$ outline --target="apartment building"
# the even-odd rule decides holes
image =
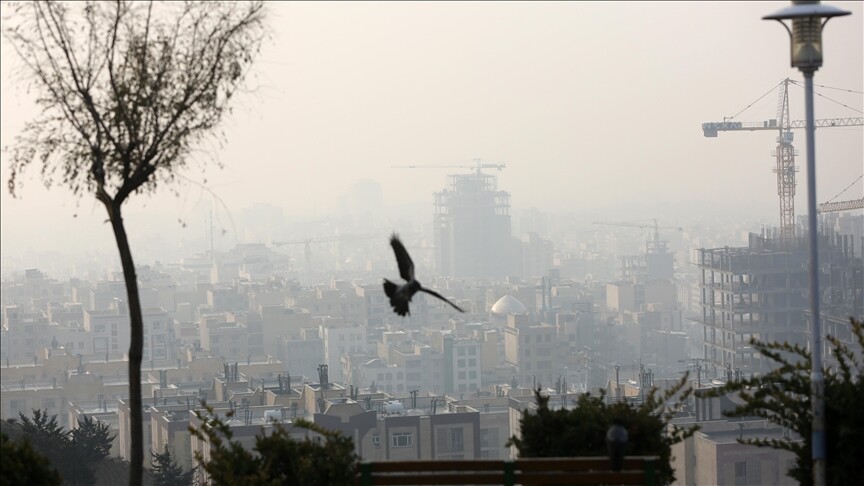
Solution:
[[[459,396],[465,396],[479,390],[481,385],[482,363],[481,343],[477,340],[456,338],[453,334],[443,335],[443,362],[444,366],[443,381],[443,392],[449,394],[455,394]]]
[[[367,349],[366,340],[366,326],[341,319],[321,319],[318,328],[318,332],[324,344],[324,362],[329,366],[331,382],[341,383],[344,379],[341,359],[344,354],[365,354]]]
[[[546,324],[536,324],[525,316],[517,316],[511,314],[508,318],[508,326],[503,329],[505,345],[505,361],[519,368],[517,380],[519,384],[532,387],[538,384],[550,385],[562,371],[562,352],[567,344],[558,341],[557,326]]]

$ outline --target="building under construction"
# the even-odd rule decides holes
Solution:
[[[434,194],[434,227],[436,271],[442,276],[459,277],[504,277],[510,273],[511,222],[510,217],[510,193],[497,190],[497,176],[482,173],[481,169],[486,166],[478,162],[473,173],[447,175],[447,188]],[[500,169],[503,165],[492,166]]]
[[[770,360],[761,356],[750,344],[751,337],[764,342],[788,342],[806,346],[809,341],[808,284],[809,253],[806,235],[790,238],[764,232],[760,234],[750,233],[748,247],[700,249],[698,265],[701,273],[701,293],[704,360],[715,377],[737,371],[747,375],[766,372],[771,365]],[[820,294],[823,321],[834,323],[848,322],[850,316],[860,317],[864,308],[864,279],[862,275],[862,255],[864,239],[857,235],[843,235],[826,228],[819,236]]]
[[[674,254],[669,251],[667,242],[659,240],[658,236],[652,241],[648,241],[646,245],[646,252],[642,255],[629,255],[620,257],[621,265],[620,273],[623,279],[640,282],[664,279],[672,279],[674,275]]]

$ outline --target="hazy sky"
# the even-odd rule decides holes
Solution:
[[[784,6],[787,2],[414,2],[407,3],[269,2],[267,20],[274,38],[265,45],[251,82],[257,92],[243,97],[225,126],[228,142],[219,156],[226,169],[209,171],[207,183],[235,213],[254,202],[283,206],[288,214],[331,212],[351,185],[364,178],[380,181],[385,204],[425,203],[431,208],[433,192],[443,187],[447,169],[394,169],[394,165],[469,165],[474,157],[508,165],[499,175],[499,187],[510,192],[514,208],[535,207],[546,211],[591,212],[593,207],[621,207],[620,220],[632,218],[646,202],[670,203],[689,208],[707,207],[766,214],[777,224],[776,176],[771,172],[775,132],[734,132],[704,139],[700,123],[734,115],[787,77],[803,80],[789,65],[789,39],[781,25],[760,18]],[[73,237],[111,238],[102,207],[84,198],[75,221],[75,198],[63,188],[44,191],[32,171],[19,200],[13,200],[5,189],[9,158],[2,154],[2,245],[5,252],[32,246],[48,248]],[[861,2],[828,2],[853,12],[852,16],[831,20],[824,31],[825,64],[816,74],[815,84],[858,91],[853,93],[817,87],[817,91],[853,109],[816,97],[816,118],[862,116],[864,13]],[[864,173],[864,128],[829,128],[817,131],[818,199],[828,199]],[[2,146],[9,145],[34,108],[27,94],[9,75],[17,61],[4,40],[2,47]],[[195,201],[182,200],[163,190],[155,198],[134,200],[127,211],[132,225],[142,212],[165,212],[171,219],[186,215]],[[760,121],[776,117],[776,91],[740,115],[738,121]],[[804,132],[795,133],[799,157],[798,214],[805,207]],[[790,95],[792,119],[803,119],[804,90],[793,85]],[[861,181],[841,199],[860,197],[864,189]],[[200,181],[201,174],[185,173]]]

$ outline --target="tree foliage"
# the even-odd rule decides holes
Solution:
[[[302,440],[293,439],[281,424],[275,423],[271,435],[256,435],[253,451],[247,450],[237,441],[232,440],[233,435],[230,426],[213,414],[213,408],[206,407],[207,413],[196,412],[196,416],[202,421],[199,428],[190,427],[190,431],[196,438],[210,443],[210,461],[205,463],[200,454],[196,454],[196,459],[215,486],[272,485],[297,484],[315,486],[353,485],[358,459],[354,451],[353,440],[337,432],[330,431],[302,419],[294,421],[294,426],[304,428],[319,435],[321,439],[307,437]],[[228,412],[229,418],[234,412]]]
[[[41,115],[27,123],[13,150],[9,188],[13,195],[20,186],[20,173],[33,163],[39,163],[44,184],[60,183],[76,193],[92,193],[119,206],[135,191],[152,192],[161,181],[172,180],[187,163],[194,145],[211,135],[231,106],[228,102],[242,85],[262,40],[262,2],[75,2],[14,2],[3,32],[31,73]]]
[[[74,429],[70,432],[71,443],[87,455],[87,462],[97,462],[109,456],[113,441],[116,436],[110,432],[109,424],[100,422],[85,415],[82,420],[78,420],[78,427]]]
[[[95,470],[108,455],[115,437],[110,433],[108,425],[85,416],[78,424],[78,428],[68,432],[58,425],[56,415],[49,416],[45,411],[35,409],[32,418],[19,413],[17,424],[23,437],[32,444],[34,450],[45,457],[55,467],[66,484],[93,484],[96,479]]]
[[[34,485],[59,486],[62,482],[61,476],[51,465],[48,459],[34,450],[28,441],[12,441],[4,434],[0,434],[0,483],[7,485]]]
[[[623,402],[606,404],[605,392],[596,397],[588,393],[579,396],[575,408],[553,410],[549,408],[549,396],[542,395],[539,388],[535,392],[537,411],[523,410],[521,422],[522,438],[512,437],[508,442],[508,446],[515,445],[520,457],[578,457],[607,456],[606,434],[611,425],[618,424],[626,428],[629,436],[627,455],[659,455],[658,481],[662,484],[671,483],[674,479],[674,472],[671,465],[671,446],[689,437],[696,431],[696,427],[683,428],[668,424],[692,391],[687,384],[687,376],[661,395],[657,389],[650,390],[639,407]]]
[[[49,416],[47,412],[40,409],[34,409],[32,419],[19,412],[19,417],[21,430],[31,441],[36,448],[47,448],[59,444],[63,444],[68,442],[68,432],[58,425],[56,415]]]
[[[812,457],[811,353],[805,348],[787,343],[765,343],[751,339],[751,344],[759,353],[775,362],[777,367],[763,375],[731,382],[724,387],[709,392],[715,396],[730,393],[737,393],[744,403],[725,414],[731,417],[760,417],[795,432],[801,439],[770,439],[750,438],[739,442],[762,447],[768,447],[790,451],[796,456],[795,466],[787,474],[804,486],[813,484]],[[837,364],[836,370],[824,369],[824,395],[826,430],[827,480],[829,484],[844,485],[860,481],[859,463],[864,454],[864,415],[860,408],[864,400],[864,361],[860,358],[864,347],[864,324],[850,317],[850,330],[857,350],[833,336],[826,336]]]
[[[185,472],[182,467],[176,463],[172,457],[166,443],[162,452],[152,451],[151,468],[153,475],[153,486],[190,486],[193,482],[196,470],[194,469]]]
[[[131,456],[130,483],[140,485],[143,472],[143,438],[140,372],[143,349],[143,323],[134,262],[120,208],[133,193],[152,193],[161,183],[174,181],[191,160],[190,153],[204,140],[210,138],[229,109],[232,97],[242,86],[263,39],[263,2],[151,2],[115,1],[60,2],[59,1],[11,2],[4,19],[3,34],[25,65],[41,113],[26,123],[12,147],[8,188],[14,196],[22,186],[21,175],[30,165],[37,165],[44,185],[64,184],[76,195],[92,194],[106,209],[121,259],[128,300],[130,323],[129,375]]]
[[[73,446],[71,434],[58,425],[56,415],[49,416],[46,410],[35,409],[31,418],[19,412],[19,419],[20,427],[24,437],[31,442],[36,451],[46,457],[57,470],[66,484],[92,484],[95,480],[95,475],[90,463],[86,461],[87,451]]]

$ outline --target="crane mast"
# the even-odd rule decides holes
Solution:
[[[789,78],[783,80],[783,88],[780,92],[778,103],[778,127],[779,131],[777,139],[778,144],[775,150],[775,166],[773,170],[777,175],[777,193],[779,197],[780,226],[781,238],[791,238],[795,236],[795,220],[794,200],[796,185],[796,173],[798,168],[795,164],[796,151],[792,144],[793,140],[793,134],[790,128],[788,88]]]

